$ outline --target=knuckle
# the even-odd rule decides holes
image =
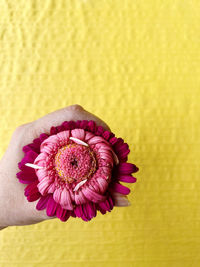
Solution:
[[[22,133],[24,133],[25,130],[29,127],[30,123],[26,123],[26,124],[19,125],[15,130],[13,134],[14,135],[18,135]]]
[[[74,111],[79,111],[83,110],[83,107],[80,105],[78,104],[74,104],[69,106],[68,105],[68,109]]]

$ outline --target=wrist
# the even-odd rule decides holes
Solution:
[[[5,198],[3,194],[3,189],[4,191],[3,185],[4,175],[2,171],[1,161],[2,162],[1,160],[0,162],[0,230],[1,230],[7,227],[8,226],[5,222],[6,215],[5,213],[6,207],[5,209],[5,204],[4,202]]]

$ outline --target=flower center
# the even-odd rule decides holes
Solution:
[[[61,179],[68,183],[71,183],[75,181],[79,182],[80,181],[90,178],[96,170],[97,168],[96,160],[94,152],[88,147],[81,145],[73,143],[72,144],[68,144],[59,149],[55,157],[55,163],[54,161],[56,171]]]

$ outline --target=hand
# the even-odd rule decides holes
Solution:
[[[55,218],[57,217],[48,217],[45,210],[39,211],[35,209],[37,202],[28,202],[24,194],[24,189],[26,185],[20,183],[16,178],[16,173],[19,171],[18,166],[18,162],[20,162],[24,155],[22,148],[25,144],[31,143],[33,139],[37,138],[40,134],[44,132],[48,133],[52,125],[53,126],[60,125],[63,121],[78,120],[94,120],[98,126],[102,126],[105,129],[111,131],[110,129],[102,120],[85,110],[80,105],[72,105],[51,113],[35,121],[19,126],[13,134],[9,145],[5,153],[0,162],[0,196],[1,200],[0,205],[0,228],[2,228],[13,225],[25,225],[37,223],[47,219]],[[126,206],[131,205],[127,198],[127,197],[118,193],[113,193],[114,202],[115,206]]]

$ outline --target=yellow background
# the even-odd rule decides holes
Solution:
[[[100,117],[107,122],[116,136],[124,138],[130,146],[129,160],[140,167],[137,184],[131,185],[132,193],[130,197],[132,205],[126,208],[116,208],[110,213],[104,216],[100,214],[95,219],[88,223],[72,218],[65,224],[57,220],[47,221],[33,226],[17,227],[10,227],[0,232],[0,267],[65,266],[89,266],[178,267],[200,267],[200,167],[199,163],[200,155],[199,125],[200,111],[200,0],[186,0],[56,0],[35,1],[28,0],[18,1],[0,0],[0,122],[1,126],[0,137],[1,143],[0,152],[2,156],[16,127],[21,124],[34,120],[48,113],[74,103],[80,104],[86,109]]]

